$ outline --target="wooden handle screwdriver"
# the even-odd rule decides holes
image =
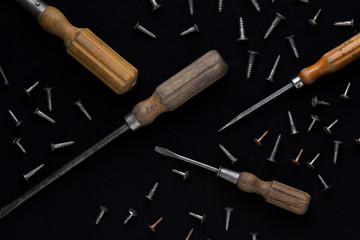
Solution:
[[[299,75],[292,79],[292,81],[274,93],[259,102],[241,113],[233,119],[228,123],[218,130],[219,132],[223,130],[256,111],[262,107],[290,90],[294,88],[298,89],[305,85],[309,85],[313,83],[318,79],[323,76],[327,74],[335,72],[340,69],[349,64],[355,60],[360,56],[360,33],[338,46],[322,56],[316,63],[302,70]]]
[[[137,81],[138,73],[137,69],[134,67],[107,45],[87,28],[80,28],[74,27],[58,9],[47,5],[40,0],[17,0],[20,4],[36,18],[41,26],[48,32],[59,37],[64,41],[68,54],[89,70],[115,92],[118,94],[122,94],[130,90]]]
[[[241,173],[228,169],[220,167],[218,169],[208,165],[183,156],[170,151],[170,150],[156,146],[155,151],[163,155],[181,160],[217,173],[217,176],[227,181],[236,185],[241,190],[250,193],[256,193],[262,196],[265,200],[267,202],[274,205],[297,214],[302,215],[307,211],[311,198],[309,194],[307,193],[276,181],[262,181],[253,174],[246,172],[241,172]]]
[[[125,132],[130,129],[134,131],[151,123],[162,113],[174,110],[201,91],[219,79],[227,73],[228,67],[220,54],[213,49],[160,85],[156,89],[151,97],[139,103],[133,108],[132,112],[125,116],[125,124],[120,127],[62,167],[36,185],[31,189],[12,202],[0,209],[0,218],[2,218],[14,209],[69,171],[92,155],[107,144]]]

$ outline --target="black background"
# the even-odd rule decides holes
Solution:
[[[93,1],[86,0],[68,1],[55,0],[47,2],[61,10],[75,26],[89,28],[110,46],[139,70],[138,84],[125,95],[116,95],[68,55],[61,40],[45,32],[32,17],[15,2],[6,0],[1,3],[0,63],[12,85],[0,87],[1,150],[0,185],[0,206],[7,204],[116,128],[123,123],[123,116],[129,112],[136,103],[149,97],[158,85],[211,49],[218,50],[230,67],[228,74],[175,111],[159,117],[154,123],[135,132],[126,133],[0,221],[0,239],[184,239],[191,227],[195,229],[191,239],[250,239],[249,231],[259,231],[259,239],[338,239],[357,235],[360,196],[358,182],[360,146],[353,139],[359,137],[359,60],[335,74],[324,77],[318,83],[290,93],[220,134],[217,129],[254,103],[283,86],[303,68],[314,63],[326,52],[353,36],[358,28],[358,14],[360,3],[354,0],[330,1],[310,0],[310,4],[276,0],[274,5],[268,0],[259,1],[262,11],[257,13],[249,1],[224,0],[223,13],[217,13],[217,1],[195,0],[195,15],[190,17],[186,0],[158,0],[164,7],[153,13],[148,0],[115,1],[111,0]],[[242,192],[223,180],[217,179],[213,173],[157,154],[152,150],[157,145],[209,164],[253,173],[263,180],[277,180],[307,192],[313,197],[308,212],[302,217],[268,204],[259,196]],[[316,164],[317,173],[304,166],[294,166],[290,160],[296,156],[302,147],[304,151],[301,162],[310,161],[318,152],[322,154]],[[259,51],[251,79],[245,79],[248,56],[247,50]],[[263,36],[275,16],[276,10],[286,17],[266,41]],[[273,166],[265,160],[270,154],[278,133],[283,136],[276,162]],[[248,43],[237,43],[239,15],[244,18]],[[300,134],[296,138],[289,135],[287,110],[291,110]],[[265,81],[278,54],[282,57],[273,85]],[[80,98],[94,119],[90,123],[73,104]],[[332,163],[334,138],[343,141],[337,166]],[[53,112],[48,113],[44,88],[53,85]],[[55,126],[32,114],[37,106],[56,120]],[[155,40],[132,29],[137,21],[157,35]],[[301,58],[295,58],[285,37],[294,34]],[[240,160],[233,166],[217,146],[221,143]],[[52,152],[49,144],[70,140],[77,142],[73,146]],[[178,34],[194,23],[198,23],[201,32],[180,38]],[[310,101],[314,95],[332,104],[328,107],[311,108]],[[107,206],[110,211],[98,226],[94,224],[100,205]],[[225,210],[226,205],[234,208],[228,233],[224,231]],[[46,162],[45,168],[26,182],[21,175]],[[322,120],[309,134],[306,130],[310,122],[310,114],[318,114]],[[157,180],[160,184],[152,203],[143,197]],[[355,28],[335,28],[333,22],[355,19]],[[318,171],[333,188],[331,192],[322,193],[322,186],[316,176]],[[334,127],[332,136],[327,136],[321,128],[337,118],[340,122]],[[208,214],[208,218],[204,224],[187,215],[189,211]],[[313,17],[320,7],[319,28],[311,28],[306,20]],[[191,171],[187,182],[171,172],[172,168]],[[337,96],[345,90],[348,81],[352,83],[349,93],[352,100],[345,102]],[[28,152],[24,154],[10,143],[16,137],[22,137],[22,143]],[[124,226],[123,222],[132,206],[140,215]],[[6,110],[10,108],[23,123],[21,127],[15,127]],[[257,147],[252,140],[267,130],[269,134],[263,141],[263,147]],[[146,226],[162,216],[164,220],[153,234]],[[22,90],[40,81],[31,98],[26,97]]]

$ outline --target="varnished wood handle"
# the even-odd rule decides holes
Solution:
[[[121,94],[129,91],[136,82],[138,74],[138,70],[134,67],[107,45],[87,28],[77,28],[73,26],[59,10],[53,7],[49,6],[40,14],[38,21],[43,28],[48,32],[59,37],[64,41],[69,55],[70,55],[106,84],[109,87],[118,94]]]
[[[297,214],[302,215],[307,211],[310,202],[311,196],[307,193],[289,186],[276,181],[263,181],[258,178],[254,175],[250,173],[246,172],[241,172],[237,183],[237,187],[243,191],[251,193],[255,193],[260,194],[264,198],[266,202],[282,208]]]
[[[143,126],[147,125],[154,121],[158,115],[164,112],[171,111],[175,109],[181,105],[208,86],[226,74],[228,67],[227,65],[221,56],[215,49],[207,53],[185,68],[163,83],[157,87],[155,91],[151,97],[139,103],[133,108],[132,113],[138,122]]]
[[[357,59],[360,55],[360,33],[350,39],[327,53],[320,58],[320,60],[311,66],[306,68],[301,71],[299,75],[302,81],[306,85],[311,84],[316,81],[320,77],[329,73],[335,72],[340,69]]]

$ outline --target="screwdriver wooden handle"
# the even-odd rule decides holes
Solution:
[[[254,175],[250,173],[246,172],[241,172],[236,185],[240,190],[251,193],[255,193],[260,194],[264,198],[266,202],[282,208],[297,214],[302,215],[307,211],[310,202],[311,196],[307,193],[284,184],[276,181],[263,181],[258,178]]]
[[[121,94],[129,91],[136,82],[138,74],[138,70],[134,67],[107,45],[87,28],[75,28],[58,9],[57,9],[48,5],[38,18],[38,21],[43,28],[48,32],[59,37],[64,41],[69,55],[70,55],[80,63],[101,80],[117,94]]]
[[[327,53],[321,57],[319,61],[312,65],[302,70],[299,75],[302,81],[306,85],[311,84],[324,75],[334,72],[342,68],[358,58],[360,55],[360,33],[350,39]]]
[[[142,126],[148,125],[154,121],[158,115],[164,112],[171,111],[175,109],[198,93],[199,92],[226,74],[228,67],[221,55],[215,50],[207,52],[207,53],[157,87],[155,91],[151,97],[137,104],[132,110],[132,114],[140,124]]]

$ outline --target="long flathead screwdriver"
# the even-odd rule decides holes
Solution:
[[[227,181],[236,185],[241,190],[250,193],[256,193],[262,196],[265,200],[267,202],[274,205],[297,214],[302,215],[307,211],[311,198],[309,194],[307,193],[276,181],[262,181],[253,174],[246,172],[238,172],[221,167],[217,168],[211,166],[177,154],[167,149],[156,146],[155,151],[163,155],[181,160],[206,169],[213,172],[217,173],[217,176]]]
[[[92,155],[107,144],[125,132],[130,129],[134,131],[151,123],[162,113],[174,110],[201,91],[219,79],[227,73],[228,67],[224,60],[216,50],[212,50],[207,53],[160,85],[156,89],[151,97],[137,104],[130,113],[125,116],[126,123],[111,133],[52,174],[47,177],[28,191],[12,202],[0,209],[0,218],[1,218],[56,180]]]
[[[295,88],[298,89],[305,85],[308,85],[314,83],[318,79],[326,74],[335,72],[340,69],[357,59],[360,55],[360,33],[359,33],[347,41],[325,54],[314,64],[302,70],[299,75],[292,79],[291,82],[264,99],[247,109],[241,113],[217,131],[219,132],[225,129],[259,109],[290,90]]]

